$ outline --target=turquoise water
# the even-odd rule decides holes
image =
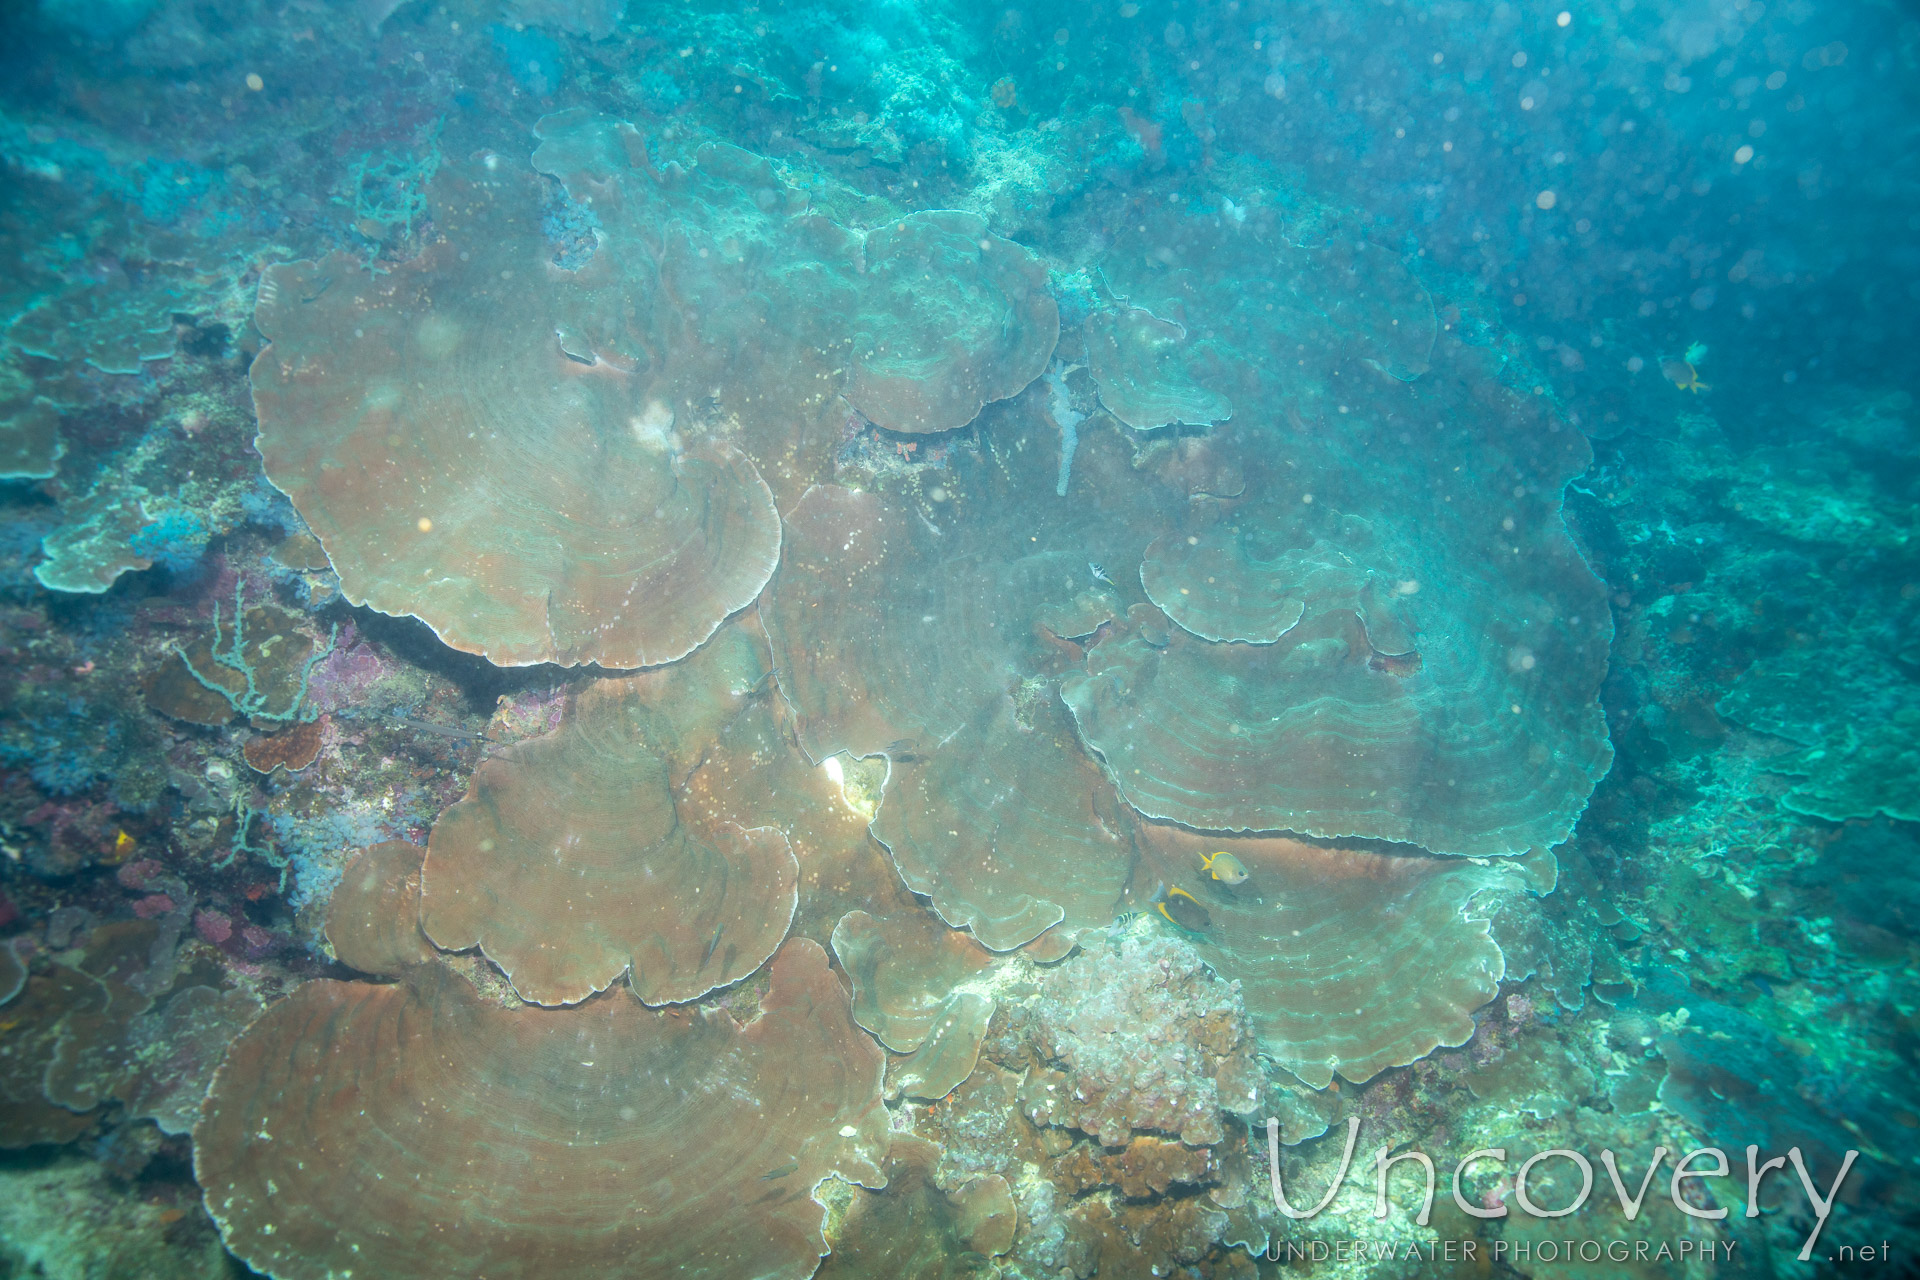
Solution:
[[[1919,767],[1920,16],[1910,6],[1618,1],[1603,5],[654,6],[634,0],[37,3],[0,15],[0,314],[0,1274],[350,1276],[1740,1276],[1914,1273]]]

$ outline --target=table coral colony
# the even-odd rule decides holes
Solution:
[[[425,843],[369,849],[335,891],[328,936],[343,963],[398,983],[315,981],[276,1005],[233,1045],[195,1133],[196,1169],[228,1248],[265,1274],[809,1275],[820,1262],[827,1185],[910,1177],[933,1220],[961,1223],[981,1195],[1013,1215],[1008,1189],[888,1160],[888,1095],[935,1100],[1001,1069],[980,1056],[1008,975],[1064,958],[1174,884],[1195,903],[1168,952],[1115,952],[1218,989],[1194,998],[1195,1040],[1176,1057],[1216,1063],[1202,1084],[1160,1085],[1114,1053],[1128,998],[1083,974],[1048,1037],[1073,1097],[1034,1094],[1034,1123],[1097,1128],[1109,1146],[1162,1129],[1207,1152],[1264,1105],[1255,1052],[1319,1089],[1465,1042],[1507,969],[1489,919],[1553,885],[1552,857],[1611,759],[1597,694],[1612,627],[1602,590],[1561,523],[1561,491],[1590,455],[1545,402],[1504,386],[1494,357],[1440,326],[1426,292],[1393,254],[1352,237],[1296,248],[1269,212],[1215,219],[1149,209],[1103,251],[1096,307],[1064,328],[1045,260],[966,213],[912,213],[862,231],[818,210],[764,158],[718,143],[660,160],[631,124],[575,109],[538,122],[530,157],[504,148],[440,164],[426,193],[436,233],[416,256],[375,273],[348,255],[270,267],[260,283],[253,384],[265,470],[319,538],[349,602],[422,619],[445,643],[503,665],[579,665],[559,727],[496,752]],[[829,840],[811,813],[826,775],[778,762],[785,734],[838,781],[877,761],[871,836],[913,898],[827,923],[850,995],[815,942],[788,935]],[[1042,413],[1105,411],[1123,431],[1081,436],[1071,470]],[[943,459],[856,464],[866,441],[946,434]],[[542,210],[557,194],[589,216],[586,248],[560,253]],[[489,998],[447,963],[475,946],[511,984]],[[1179,1177],[1246,1191],[1229,1145]],[[852,1250],[895,1229],[863,1209],[838,1229]],[[1239,1211],[1192,1227],[1204,1239],[1265,1234]],[[744,980],[759,1005],[690,1000]],[[1225,852],[1238,884],[1196,871]]]

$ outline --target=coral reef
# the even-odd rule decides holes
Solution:
[[[149,526],[150,520],[140,500],[102,488],[82,499],[69,514],[66,524],[42,540],[46,558],[33,572],[42,585],[61,591],[98,594],[108,591],[123,572],[151,567],[153,558],[136,550],[133,539]]]
[[[918,1049],[942,1018],[951,996],[962,983],[978,977],[991,967],[992,956],[962,933],[937,928],[922,915],[879,919],[862,910],[845,915],[833,929],[832,946],[836,959],[853,982],[853,1018],[891,1050],[902,1053]]]
[[[1109,920],[1127,874],[1128,842],[1107,782],[1074,742],[1044,674],[1069,653],[1054,639],[1088,635],[1112,617],[1114,600],[1068,553],[1028,554],[1012,565],[947,560],[939,531],[917,526],[902,505],[869,493],[820,486],[789,517],[788,550],[764,611],[784,692],[801,713],[800,741],[811,756],[887,754],[894,759],[874,833],[888,847],[908,886],[933,898],[942,916],[1000,951],[1023,945],[1056,925],[1068,933]],[[1009,696],[1008,669],[1030,675],[1024,699]],[[934,575],[917,572],[918,563],[944,561]],[[1105,807],[1108,821],[1088,821]]]
[[[959,730],[932,760],[896,763],[872,834],[886,846],[907,887],[930,896],[944,921],[969,928],[987,946],[1002,950],[1031,942],[1045,933],[1061,942],[1113,919],[1131,862],[1127,829],[1104,778],[1077,748],[1064,709],[1044,696],[1023,718],[1020,707],[1001,697],[986,705],[975,721]]]
[[[1027,250],[991,233],[985,220],[973,214],[921,212],[869,233],[863,246],[863,310],[853,319],[851,363],[846,400],[879,426],[898,431],[924,434],[967,426],[986,403],[1018,394],[1048,367],[1060,328],[1044,265]]]
[[[973,1073],[996,1004],[991,997],[976,992],[956,992],[945,1004],[925,1040],[914,1050],[889,1062],[886,1085],[888,1096],[936,1101],[947,1096]]]
[[[1152,254],[1119,256],[1114,269],[1138,278],[1132,289],[1195,331],[1214,335],[1244,383],[1235,403],[1292,423],[1280,466],[1238,440],[1249,496],[1236,506],[1198,505],[1147,558],[1142,585],[1182,628],[1167,645],[1116,629],[1061,686],[1081,731],[1141,813],[1204,829],[1277,830],[1411,842],[1442,854],[1510,854],[1562,841],[1612,758],[1597,698],[1611,627],[1602,587],[1568,536],[1559,512],[1561,488],[1588,463],[1587,443],[1532,400],[1498,386],[1484,353],[1452,337],[1435,343],[1430,304],[1393,300],[1332,260],[1302,266],[1316,323],[1276,283],[1222,297],[1202,280],[1251,274],[1240,265],[1255,248],[1252,224],[1233,233],[1181,223],[1180,258],[1157,275],[1139,271]],[[1431,477],[1499,464],[1517,483],[1476,492],[1403,479],[1393,463],[1423,421],[1418,471]],[[1436,367],[1408,388],[1353,377],[1356,359],[1403,372]],[[1344,564],[1346,573],[1309,572],[1313,562]],[[1420,795],[1400,781],[1419,772]]]
[[[1519,869],[1511,863],[1463,864],[1409,854],[1319,847],[1288,838],[1207,838],[1167,825],[1144,829],[1141,841],[1152,876],[1167,885],[1191,885],[1209,920],[1191,944],[1216,971],[1236,980],[1263,1053],[1308,1084],[1324,1089],[1336,1073],[1353,1082],[1423,1057],[1438,1045],[1464,1042],[1476,1029],[1472,1013],[1496,994],[1505,969],[1505,958],[1485,919],[1492,899],[1524,888]],[[1247,881],[1231,888],[1202,875],[1200,854],[1217,849],[1230,850],[1248,869]]]
[[[1912,24],[1895,6],[1688,13],[1657,3],[1565,13],[1217,4],[1015,8],[830,0],[743,10],[611,0],[270,6],[250,0],[49,0],[0,12],[12,76],[0,100],[0,1147],[0,1271],[55,1275],[610,1274],[1240,1278],[1266,1274],[1811,1277],[1803,1240],[1913,1254],[1920,773],[1911,219]],[[1575,1216],[1535,1216],[1581,1191],[1575,1152],[1609,1151],[1654,1189],[1632,1232],[1688,1249],[1681,1261],[1570,1262],[1548,1250],[1622,1231],[1604,1176]],[[1852,1175],[1824,1222],[1788,1170],[1741,1195],[1746,1145]],[[1666,1194],[1676,1156],[1712,1144],[1734,1169]],[[1431,1214],[1414,1151],[1440,1166]]]
[[[335,627],[324,646],[300,631],[297,617],[272,605],[246,607],[243,582],[236,578],[232,609],[223,628],[221,602],[215,601],[210,634],[178,652],[178,661],[149,679],[146,691],[149,705],[179,719],[208,726],[223,725],[239,714],[258,727],[313,722],[318,712],[307,702],[313,669],[331,653],[339,633]]]
[[[1881,814],[1920,822],[1920,688],[1899,667],[1865,648],[1846,651],[1837,664],[1832,654],[1813,650],[1791,651],[1763,658],[1748,669],[1714,708],[1726,718],[1798,744],[1804,751],[1768,761],[1775,771],[1806,778],[1783,796],[1783,803],[1797,812],[1838,822]]]
[[[9,1035],[0,1053],[0,1091],[7,1103],[0,1144],[12,1148],[70,1140],[99,1126],[116,1103],[118,1122],[153,1121],[168,1136],[188,1133],[225,1048],[262,1007],[259,997],[247,986],[216,987],[195,982],[206,972],[188,963],[194,946],[182,942],[193,906],[190,889],[149,860],[125,864],[118,878],[129,891],[145,894],[134,903],[134,919],[98,925],[76,907],[50,925],[39,973],[22,963],[19,983],[3,1003]]]
[[[45,1166],[0,1170],[0,1258],[26,1273],[77,1280],[86,1276],[141,1276],[159,1280],[222,1280],[231,1275],[231,1262],[217,1234],[198,1211],[197,1196],[162,1195],[151,1198],[127,1194],[126,1185],[99,1161],[68,1155]]]
[[[9,363],[0,377],[0,452],[0,480],[25,480],[49,478],[55,474],[66,447],[59,434],[58,413],[53,403],[45,397],[32,395],[32,383]]]
[[[1253,1275],[1249,1251],[1264,1249],[1267,1233],[1255,1220],[1240,1116],[1253,1112],[1261,1084],[1236,987],[1213,976],[1183,941],[1138,924],[1083,938],[1083,948],[1058,966],[1024,973],[1015,960],[1012,978],[996,986],[1004,999],[978,1068],[955,1092],[915,1120],[916,1132],[941,1144],[933,1181],[951,1194],[984,1176],[1004,1176],[1019,1206],[1019,1230],[998,1269],[1008,1277],[1166,1273],[1178,1262],[1209,1276]]]

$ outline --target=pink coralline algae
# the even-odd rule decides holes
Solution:
[[[133,890],[146,890],[152,888],[155,877],[163,874],[164,869],[160,863],[152,859],[141,859],[123,864],[115,873],[115,879],[122,887]]]
[[[383,678],[402,668],[383,659],[376,648],[362,642],[357,627],[349,620],[342,625],[333,650],[313,668],[309,683],[309,697],[313,705],[321,711],[334,711],[366,705],[370,691]]]
[[[227,917],[216,911],[202,910],[195,913],[194,920],[195,931],[203,940],[212,945],[218,946],[228,941],[233,936],[233,924]]]
[[[165,894],[151,894],[136,900],[132,905],[133,912],[139,919],[151,919],[172,913],[176,908],[173,899]]]

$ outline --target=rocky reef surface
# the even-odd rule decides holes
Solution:
[[[1821,1274],[1805,1240],[1917,1258],[1920,416],[1902,373],[1857,356],[1904,330],[1859,328],[1781,373],[1723,325],[1848,278],[1846,263],[1628,245],[1646,215],[1520,172],[1487,80],[1544,123],[1583,76],[1593,127],[1620,139],[1647,87],[1572,13],[1499,38],[1522,49],[1486,62],[1461,18],[1421,11],[1441,51],[1405,54],[1430,70],[1476,57],[1446,134],[1310,91],[1315,74],[1359,75],[1353,30],[1290,32],[1231,6],[665,8],[636,0],[51,1],[0,21],[32,53],[0,99],[0,1272],[47,1275],[1276,1276]],[[1724,53],[1729,102],[1783,89],[1819,103],[1848,52],[1770,29],[1749,5],[1703,32],[1677,4],[1632,38]],[[1525,226],[1436,225],[1444,200],[1399,182],[1409,123],[1434,161],[1509,183]],[[1701,124],[1677,108],[1608,151],[1620,192],[1671,170]],[[1609,1165],[1573,1217],[1532,1213],[1612,1152],[1646,1209],[1616,1212]],[[1823,1189],[1854,1159],[1832,1209],[1810,1210],[1794,1166],[1748,1190],[1743,1155],[1793,1152]],[[1590,302],[1592,261],[1632,261],[1632,303]],[[1647,1240],[1667,1254],[1568,1261],[1568,1241]],[[1725,1179],[1673,1180],[1689,1152],[1729,1153]],[[1377,1206],[1376,1161],[1394,1158],[1392,1203]]]

